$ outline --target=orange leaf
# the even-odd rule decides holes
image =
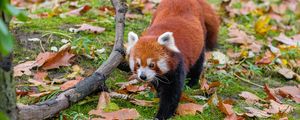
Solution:
[[[149,101],[143,100],[134,99],[129,101],[132,103],[140,106],[149,106],[147,107],[152,106],[153,106],[153,101]]]
[[[194,103],[195,103],[197,102],[184,93],[182,93],[180,100],[180,101],[184,101]]]
[[[117,111],[111,112],[104,112],[103,110],[99,109],[97,110],[92,110],[88,113],[91,115],[97,115],[103,117],[107,120],[121,120],[136,119],[140,116],[138,112],[137,113],[136,109],[122,109]],[[101,118],[97,118],[95,119],[91,119],[94,120],[98,120],[98,119],[100,120]]]
[[[265,83],[264,88],[265,92],[267,93],[268,97],[267,99],[271,99],[276,101],[277,102],[281,103],[280,99],[278,98],[277,97],[274,90],[269,88],[270,87],[266,84]]]
[[[38,71],[34,76],[34,80],[36,80],[41,82],[45,80],[48,75],[48,73],[43,71]]]
[[[194,115],[198,112],[196,111],[202,112],[204,107],[202,106],[204,105],[201,105],[193,103],[187,103],[185,104],[179,104],[178,109],[177,107],[176,113],[180,115]]]
[[[262,58],[257,61],[256,60],[256,64],[269,64],[273,61],[275,57],[272,53],[271,51],[270,53],[269,49],[265,54],[263,58]]]
[[[82,80],[83,80],[83,78],[79,76],[77,76],[75,80],[71,80],[66,82],[60,86],[61,91],[62,90],[66,90],[76,85],[76,84]]]
[[[278,92],[279,90],[279,95],[286,98],[290,98],[296,102],[296,103],[300,103],[300,88],[299,88],[295,86],[283,86],[285,87],[277,88]]]
[[[233,106],[229,104],[226,104],[220,101],[218,104],[218,108],[224,113],[227,115],[231,115],[235,113],[234,112],[232,108]]]
[[[70,53],[69,54],[70,47],[68,47],[64,49],[55,54],[54,56],[46,60],[44,64],[42,66],[43,69],[46,70],[52,69],[55,68],[59,68],[61,66],[70,66],[71,64],[70,65],[69,60],[75,55]]]

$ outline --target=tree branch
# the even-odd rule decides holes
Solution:
[[[112,3],[116,11],[115,22],[116,24],[115,29],[116,27],[115,43],[112,51],[109,57],[93,74],[77,84],[76,86],[65,91],[61,93],[56,97],[54,99],[48,100],[44,102],[33,105],[18,105],[18,119],[25,120],[40,119],[44,119],[52,117],[60,111],[69,107],[73,103],[77,102],[85,97],[98,90],[105,90],[105,81],[112,72],[124,59],[125,54],[123,46],[124,31],[125,21],[125,15],[127,11],[126,0],[111,0]]]

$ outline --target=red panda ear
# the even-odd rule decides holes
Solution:
[[[133,32],[129,32],[128,35],[128,46],[126,52],[128,55],[130,53],[130,49],[135,45],[138,40],[138,35],[137,34]]]
[[[175,38],[174,40],[173,33],[171,32],[167,32],[163,33],[163,34],[159,36],[158,41],[159,44],[162,45],[163,45],[170,49],[171,51],[176,52],[180,52],[175,43]]]

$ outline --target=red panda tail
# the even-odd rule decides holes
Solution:
[[[206,45],[206,50],[213,50],[213,48],[215,48],[217,44],[218,31],[220,24],[219,16],[218,16],[210,5],[204,0],[199,0],[201,5],[202,5],[204,17],[205,24],[207,33],[206,36],[205,47]]]

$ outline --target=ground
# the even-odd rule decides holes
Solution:
[[[20,24],[17,20],[13,21],[11,26],[16,40],[16,44],[14,52],[14,59],[13,61],[15,65],[29,60],[33,60],[42,50],[49,51],[54,46],[58,48],[63,45],[60,39],[66,39],[70,40],[72,45],[78,48],[83,48],[86,50],[78,49],[74,49],[77,55],[72,63],[80,66],[86,71],[83,77],[86,77],[99,67],[103,61],[107,59],[112,48],[115,34],[114,17],[111,15],[98,15],[93,13],[93,11],[89,11],[83,15],[63,18],[57,16],[44,18],[32,19]],[[295,80],[288,80],[278,73],[275,69],[276,63],[261,65],[256,65],[257,58],[239,58],[234,61],[239,63],[223,68],[218,65],[206,65],[204,76],[210,82],[220,81],[221,85],[217,89],[216,94],[223,99],[234,99],[233,109],[237,112],[241,113],[245,111],[244,107],[251,106],[238,96],[242,91],[248,91],[262,98],[266,98],[267,95],[262,88],[256,86],[243,81],[242,79],[250,80],[253,83],[261,85],[268,84],[271,88],[275,88],[290,85],[299,85]],[[69,108],[60,112],[56,119],[87,119],[89,111],[96,108],[98,101],[99,93],[95,93],[73,105]],[[273,37],[278,36],[280,32],[270,32],[264,36],[256,33],[254,29],[254,25],[258,17],[243,15],[238,16],[231,19],[238,23],[240,28],[249,34],[255,36],[257,41],[266,42],[268,37]],[[225,116],[217,107],[211,106],[206,108],[203,112],[195,115],[185,116],[176,116],[172,119],[181,120],[190,120],[194,119],[213,120],[224,119]],[[229,48],[236,52],[242,51],[240,45],[231,44],[226,40],[230,38],[229,31],[230,24],[222,23],[219,34],[218,47],[216,50],[225,54]],[[140,17],[126,20],[125,33],[125,39],[129,31],[133,31],[139,34],[148,26],[151,19],[151,14],[140,15]],[[157,109],[157,104],[153,107],[145,107],[135,105],[125,100],[119,99],[111,99],[115,103],[121,108],[135,108],[141,115],[140,119],[151,119],[154,115]],[[74,28],[75,26],[83,23],[87,23],[92,25],[104,27],[106,32],[98,34],[92,34],[84,32],[76,33],[69,32],[69,28]],[[127,80],[130,74],[116,69],[110,76],[106,82],[112,92],[118,89],[115,83]],[[25,104],[30,104],[47,100],[59,93],[60,89],[50,94],[37,99],[26,96],[18,97],[18,102]],[[49,78],[54,78],[58,76],[65,76],[73,71],[71,66],[49,71]],[[287,115],[291,120],[300,118],[300,105],[290,100],[286,99],[282,101],[286,104],[292,105],[295,109],[293,113]],[[185,87],[184,92],[189,96],[202,95],[209,98],[212,95],[206,95],[198,88],[193,88]],[[92,59],[86,57],[92,47],[98,49],[105,48],[105,52]],[[107,6],[111,6],[109,1],[102,1],[93,0],[89,3],[92,7]],[[28,76],[15,77],[18,86],[24,86],[29,83],[27,82]],[[299,59],[300,54],[291,52],[284,55],[288,58]],[[285,32],[289,37],[299,33],[299,29],[293,29]],[[42,8],[32,12],[37,14],[50,11],[52,9]],[[153,95],[150,97],[146,95],[151,93],[146,93],[137,96],[142,99],[153,99]],[[269,47],[263,47],[258,55],[262,57]],[[42,43],[28,41],[29,38],[40,38]],[[210,0],[210,2],[216,6],[220,6],[220,0]],[[207,102],[204,100],[194,99],[201,105]],[[300,74],[299,67],[293,69],[295,73]],[[236,77],[236,73],[242,71],[244,73],[239,75],[241,78]],[[265,119],[275,119],[275,116]]]

